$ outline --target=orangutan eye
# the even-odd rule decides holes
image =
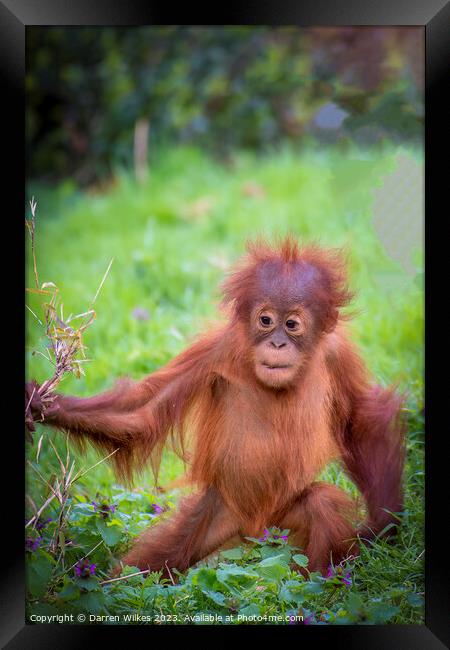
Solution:
[[[264,327],[268,327],[272,325],[272,320],[269,316],[263,315],[264,316],[260,316],[260,322]]]
[[[289,330],[293,331],[297,329],[298,327],[298,322],[294,320],[290,319],[286,321],[286,326]]]

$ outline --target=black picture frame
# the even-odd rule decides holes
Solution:
[[[4,224],[9,226],[3,251],[13,250],[13,267],[9,261],[2,277],[21,285],[8,300],[7,346],[14,358],[8,366],[8,411],[12,426],[4,424],[2,449],[5,469],[12,468],[13,476],[7,481],[11,493],[4,492],[4,539],[9,543],[2,562],[0,642],[7,649],[57,648],[63,650],[87,643],[105,642],[110,636],[117,643],[141,639],[171,642],[181,633],[183,642],[212,634],[225,642],[239,638],[246,642],[275,633],[278,643],[295,642],[301,637],[314,644],[322,642],[345,648],[431,650],[450,646],[448,582],[447,537],[445,533],[447,495],[446,456],[442,449],[447,430],[444,413],[447,365],[438,370],[446,340],[442,332],[432,332],[437,327],[438,311],[442,322],[442,291],[437,284],[447,277],[446,256],[438,247],[447,245],[441,234],[447,218],[444,193],[448,185],[448,162],[440,162],[438,149],[448,153],[448,106],[442,98],[450,77],[450,3],[445,0],[383,0],[376,3],[366,0],[333,0],[290,2],[250,2],[244,7],[231,4],[213,14],[203,7],[200,13],[191,5],[175,14],[168,7],[142,0],[71,0],[0,0],[0,67],[1,71],[5,170],[2,198],[11,200],[9,209],[4,211]],[[426,338],[426,566],[425,625],[343,626],[286,626],[269,628],[264,626],[176,627],[25,625],[25,562],[23,550],[24,458],[22,387],[24,378],[23,352],[24,312],[22,297],[25,264],[22,214],[25,203],[24,124],[25,27],[36,25],[161,25],[166,24],[223,24],[324,26],[335,25],[421,26],[425,29],[426,79],[425,174],[425,245],[426,259],[425,292]]]

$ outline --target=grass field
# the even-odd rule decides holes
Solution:
[[[232,262],[244,251],[246,239],[261,235],[270,239],[291,232],[302,241],[315,240],[326,246],[346,246],[349,252],[351,286],[358,292],[354,303],[357,313],[350,327],[368,365],[379,384],[395,382],[408,393],[408,454],[405,478],[406,501],[402,527],[394,545],[380,540],[364,550],[351,568],[352,586],[340,584],[339,579],[303,581],[291,572],[279,544],[263,545],[253,553],[238,551],[222,556],[223,565],[192,569],[179,585],[162,589],[154,577],[138,577],[102,588],[97,581],[107,574],[109,562],[142,527],[161,516],[152,509],[152,502],[171,509],[179,499],[179,491],[157,492],[150,471],[138,479],[134,493],[119,486],[106,462],[87,472],[71,491],[65,537],[71,540],[65,552],[49,552],[55,521],[46,524],[39,547],[30,553],[30,612],[95,610],[99,615],[126,611],[177,613],[243,613],[258,615],[303,611],[310,622],[364,622],[421,623],[423,619],[423,303],[421,250],[414,252],[415,277],[405,271],[399,261],[389,258],[373,227],[373,204],[386,176],[395,170],[398,151],[341,153],[332,150],[296,155],[288,149],[262,158],[240,153],[224,168],[195,149],[181,149],[153,155],[148,182],[138,186],[130,174],[118,172],[109,186],[87,193],[76,192],[69,181],[51,190],[32,183],[27,191],[37,199],[37,254],[40,282],[52,281],[59,286],[66,314],[83,312],[94,295],[111,258],[113,265],[96,303],[97,319],[84,336],[90,360],[81,379],[69,377],[59,386],[62,392],[86,396],[110,387],[114,380],[125,373],[136,380],[164,364],[187,345],[193,336],[218,316],[218,285]],[[47,481],[59,467],[49,440],[65,454],[64,436],[40,426],[28,456]],[[51,375],[49,363],[31,350],[42,350],[46,343],[38,322],[27,314],[27,374],[41,382]],[[89,556],[98,566],[91,585],[66,570],[99,542],[104,543]],[[182,463],[169,451],[164,456],[158,483],[163,486],[184,472]],[[28,493],[38,507],[45,501],[49,490],[33,471],[28,471]],[[107,524],[99,520],[89,504],[100,496],[119,506]],[[324,477],[353,492],[354,488],[338,466],[329,467]],[[93,450],[83,457],[71,450],[78,467],[88,467],[99,460]],[[40,316],[42,298],[31,295],[28,305]],[[257,564],[276,556],[279,562],[258,573]],[[43,514],[56,520],[59,511],[51,504]],[[32,264],[27,264],[28,286],[33,286]],[[420,154],[406,151],[406,155],[421,163]],[[37,462],[37,439],[44,434]]]

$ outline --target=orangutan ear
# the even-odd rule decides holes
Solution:
[[[323,328],[323,333],[331,333],[336,327],[339,316],[339,310],[334,307],[330,307],[329,311],[326,317]]]

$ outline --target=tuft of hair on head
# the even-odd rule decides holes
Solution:
[[[338,318],[349,319],[353,314],[341,315],[339,310],[347,306],[354,296],[353,292],[349,290],[347,279],[348,251],[343,248],[325,248],[316,242],[300,245],[296,238],[290,235],[270,245],[267,241],[260,238],[246,242],[247,253],[239,260],[221,286],[222,292],[221,306],[225,309],[231,310],[232,314],[237,315],[240,309],[248,300],[248,296],[254,293],[257,289],[257,271],[265,262],[281,262],[287,265],[298,265],[313,266],[319,273],[320,279],[316,285],[315,298],[326,306],[326,317],[324,323],[324,331],[329,330],[333,328]]]
[[[301,254],[302,250],[297,239],[290,235],[275,241],[274,245],[271,245],[266,241],[260,238],[246,242],[247,257],[247,261],[252,261],[258,263],[276,260],[283,261],[287,263],[291,263],[301,261]]]

